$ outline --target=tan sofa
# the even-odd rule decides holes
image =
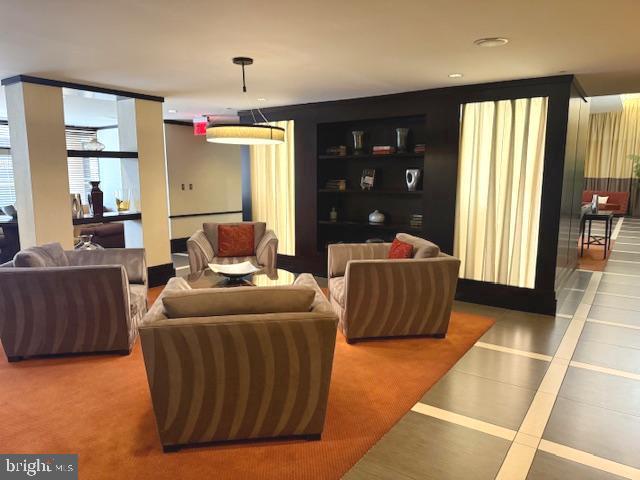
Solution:
[[[447,331],[458,277],[460,261],[442,252],[431,258],[387,259],[391,243],[368,243],[364,244],[337,244],[329,246],[328,257],[329,296],[332,307],[339,316],[339,327],[349,343],[365,338],[428,335],[444,337]]]
[[[170,311],[179,310],[185,315],[205,313],[202,309],[215,308],[220,314],[221,302],[208,303],[202,298],[190,298],[182,305],[178,291],[183,290],[186,297],[200,291],[228,291],[234,298],[228,305],[229,311],[237,311],[244,304],[261,311],[259,302],[251,302],[251,291],[257,292],[263,287],[236,287],[224,289],[191,289],[183,278],[173,278],[145,317],[140,333],[150,391],[160,439],[165,451],[177,450],[182,445],[207,442],[297,436],[319,438],[324,424],[335,343],[337,318],[312,276],[305,274],[297,278],[294,286],[311,292],[305,311],[167,318],[167,308],[163,302],[164,297],[170,297]]]
[[[195,232],[187,241],[187,249],[191,273],[196,273],[206,269],[209,263],[228,264],[249,261],[257,266],[261,266],[268,270],[276,270],[278,240],[274,232],[266,229],[266,222],[241,222],[254,224],[254,239],[255,251],[253,255],[245,257],[218,257],[217,230],[219,223],[208,222],[203,224],[203,228]],[[233,225],[232,222],[226,225]]]
[[[29,356],[72,353],[105,352],[129,353],[137,337],[137,328],[147,310],[147,273],[144,249],[116,249],[85,251],[64,251],[59,244],[48,244],[19,251],[13,261],[0,267],[0,335],[4,349],[9,361],[17,361]]]

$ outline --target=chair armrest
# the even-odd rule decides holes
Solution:
[[[258,244],[256,248],[256,255],[258,263],[268,269],[275,269],[277,262],[277,255],[278,239],[273,230],[267,230]]]
[[[319,434],[323,428],[330,382],[336,334],[336,319],[306,312],[286,314],[245,315],[191,319],[162,320],[139,328],[145,365],[155,416],[161,441],[164,446],[197,442],[283,436]]]
[[[30,355],[128,349],[131,318],[128,281],[125,268],[119,264],[98,266],[81,266],[38,268],[12,268],[0,269],[0,330],[4,347],[7,355]]]
[[[305,273],[298,276],[292,285],[308,287],[315,291],[315,296],[311,306],[311,311],[315,313],[322,313],[331,315],[335,315],[332,306],[312,275],[308,273]]]
[[[137,284],[147,284],[147,271],[145,253],[144,249],[136,248],[109,248],[111,249],[89,250],[73,250],[65,252],[71,266],[76,266],[122,265],[126,270],[129,282]]]
[[[187,249],[191,273],[196,273],[204,270],[214,257],[214,253],[213,248],[210,243],[203,230],[197,230],[187,241]]]
[[[328,248],[328,270],[327,274],[329,278],[340,276],[344,276],[346,271],[348,262],[352,260],[383,259],[387,257],[391,244],[389,243],[363,243],[361,244],[331,244]]]

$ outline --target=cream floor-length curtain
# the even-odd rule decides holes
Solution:
[[[285,143],[278,145],[250,145],[250,152],[252,213],[253,220],[266,222],[268,228],[274,231],[279,240],[278,253],[289,255],[295,255],[295,202],[294,121],[269,122],[270,125],[285,128]]]
[[[454,253],[461,261],[461,277],[469,279],[527,288],[534,288],[537,258],[538,238],[548,99],[543,97],[463,104],[459,160]]]
[[[636,96],[623,100],[623,111],[592,114],[589,119],[589,130],[587,152],[585,160],[585,190],[623,191],[630,192],[629,213],[633,216],[640,216],[640,186],[638,181],[633,175],[633,161],[629,156],[633,154],[640,155],[640,98]]]

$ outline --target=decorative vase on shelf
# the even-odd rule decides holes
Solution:
[[[75,250],[99,250],[105,248],[91,241],[94,235],[88,234],[86,235],[80,235],[76,240],[74,247]]]
[[[99,217],[103,216],[104,211],[103,198],[103,193],[99,187],[100,181],[89,181],[92,186],[91,191],[88,196],[91,212],[94,217]]]
[[[83,211],[82,198],[80,194],[71,194],[71,200],[72,218],[82,218],[84,213]]]
[[[381,212],[377,210],[373,211],[375,212],[370,213],[368,217],[369,223],[374,224],[384,224],[385,219],[385,215]]]
[[[115,200],[116,208],[118,212],[129,211],[131,206],[131,190],[120,190],[115,192]]]
[[[336,222],[338,218],[338,215],[335,207],[332,207],[331,212],[330,210],[329,217],[331,222]]]
[[[396,132],[397,152],[400,153],[407,153],[407,139],[409,131],[409,128],[396,128]]]
[[[100,142],[96,139],[92,139],[91,141],[85,142],[82,144],[83,150],[88,151],[102,151],[105,149],[105,145]]]
[[[364,154],[363,139],[364,141],[364,131],[352,131],[352,133],[354,141],[354,155],[360,155]]]
[[[421,175],[421,169],[406,169],[406,180],[408,191],[416,191]]]

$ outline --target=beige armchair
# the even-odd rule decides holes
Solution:
[[[140,333],[150,391],[160,439],[165,451],[174,451],[183,445],[207,442],[297,436],[313,439],[319,438],[324,425],[335,343],[337,318],[312,276],[304,273],[296,281],[291,291],[277,287],[238,287],[222,289],[192,289],[183,278],[173,278],[144,318]],[[303,308],[289,310],[283,302],[282,295],[304,296]],[[275,306],[278,313],[254,313]],[[261,302],[256,298],[266,294],[269,301]],[[173,303],[165,305],[165,296]],[[220,294],[226,303],[221,307]],[[215,311],[216,315],[201,316]]]
[[[457,283],[460,260],[443,253],[431,258],[387,259],[391,243],[371,243],[367,244],[337,244],[329,246],[328,255],[329,299],[334,310],[339,316],[339,327],[349,343],[363,338],[427,335],[445,337]],[[410,237],[419,241],[418,237]]]
[[[261,266],[268,270],[277,269],[277,252],[278,240],[273,230],[267,230],[265,222],[242,222],[254,224],[254,242],[255,250],[254,255],[245,257],[218,257],[217,230],[219,223],[204,223],[202,229],[195,232],[187,241],[187,248],[191,273],[196,273],[205,269],[209,263],[217,263],[221,264],[238,263],[249,260],[257,266]]]
[[[147,308],[147,273],[144,249],[114,249],[87,251],[64,251],[59,244],[48,244],[19,251],[14,260],[0,267],[0,338],[9,361],[17,361],[29,356],[70,353],[109,352],[128,354],[137,337],[139,324]]]

